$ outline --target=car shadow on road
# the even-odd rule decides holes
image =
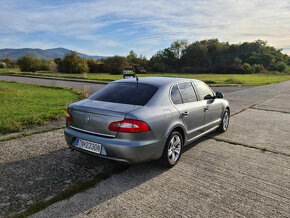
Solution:
[[[0,191],[0,198],[1,206],[0,211],[0,216],[5,216],[19,211],[24,209],[34,202],[45,199],[49,199],[59,192],[64,190],[73,184],[91,179],[97,176],[100,172],[107,171],[116,172],[112,177],[102,182],[94,188],[96,190],[101,189],[94,194],[92,199],[84,200],[87,202],[79,203],[71,215],[76,215],[119,195],[139,185],[160,175],[170,169],[160,166],[159,161],[155,161],[141,164],[124,166],[123,164],[98,158],[75,151],[73,152],[67,148],[63,148],[43,155],[39,155],[28,159],[14,162],[0,163],[0,176],[1,180]],[[186,152],[201,142],[208,139],[204,138],[185,146],[184,152]],[[119,173],[117,169],[122,169]]]

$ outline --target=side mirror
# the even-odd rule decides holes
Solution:
[[[216,96],[213,96],[209,94],[205,96],[204,99],[205,100],[211,100],[216,98]]]
[[[216,98],[224,98],[223,93],[219,92],[216,92]]]

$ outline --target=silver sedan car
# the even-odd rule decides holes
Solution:
[[[152,160],[160,159],[166,166],[171,167],[177,163],[181,156],[184,146],[205,135],[215,130],[222,132],[226,131],[229,125],[230,109],[228,101],[223,99],[223,94],[219,92],[215,93],[211,88],[201,81],[192,79],[180,78],[154,77],[142,77],[138,78],[124,79],[112,82],[96,92],[87,99],[70,104],[67,109],[65,135],[66,141],[71,149],[73,149],[100,157],[130,163],[134,163]]]

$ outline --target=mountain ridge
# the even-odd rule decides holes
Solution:
[[[16,49],[8,48],[0,49],[0,59],[9,58],[14,60],[22,57],[26,55],[33,55],[33,56],[42,58],[47,59],[63,58],[66,54],[71,52],[72,50],[67,49],[65,48],[60,47],[56,48],[45,49],[33,48],[22,48]],[[100,59],[105,57],[107,56],[101,56],[97,55],[93,56],[77,52],[80,57],[92,59],[92,58],[96,59]]]

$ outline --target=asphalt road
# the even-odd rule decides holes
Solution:
[[[86,90],[87,92],[91,94],[98,90],[99,89],[105,85],[103,84],[83,82],[72,81],[58,80],[51,79],[35,78],[26,77],[12,76],[6,76],[0,75],[0,82],[1,80],[6,81],[12,81],[24,83],[42,85],[53,86],[66,87],[78,89],[82,90]]]
[[[99,89],[105,85],[103,84],[98,84],[97,81],[94,83],[82,82],[72,81],[56,80],[52,79],[32,78],[27,77],[11,76],[6,76],[0,75],[0,80],[7,81],[12,81],[24,83],[42,85],[55,86],[68,87],[82,90],[86,90],[90,95]],[[251,86],[233,86],[231,87],[214,87],[215,92],[216,91],[221,91],[224,93],[230,93],[241,90],[251,88]]]
[[[70,216],[87,217],[147,217],[151,216],[170,217],[180,216],[221,217],[289,217],[290,211],[290,104],[289,100],[290,90],[290,81],[281,83],[244,89],[226,93],[226,97],[230,101],[232,112],[230,127],[226,133],[218,135],[213,134],[187,146],[178,165],[171,169],[164,169],[155,162],[136,165],[105,180],[93,188],[53,205],[33,216],[38,217],[66,217]],[[0,217],[23,209],[35,201],[42,199],[47,199],[72,184],[92,178],[102,171],[118,166],[118,163],[102,160],[78,153],[69,151],[64,141],[63,130],[57,130],[0,143]]]

